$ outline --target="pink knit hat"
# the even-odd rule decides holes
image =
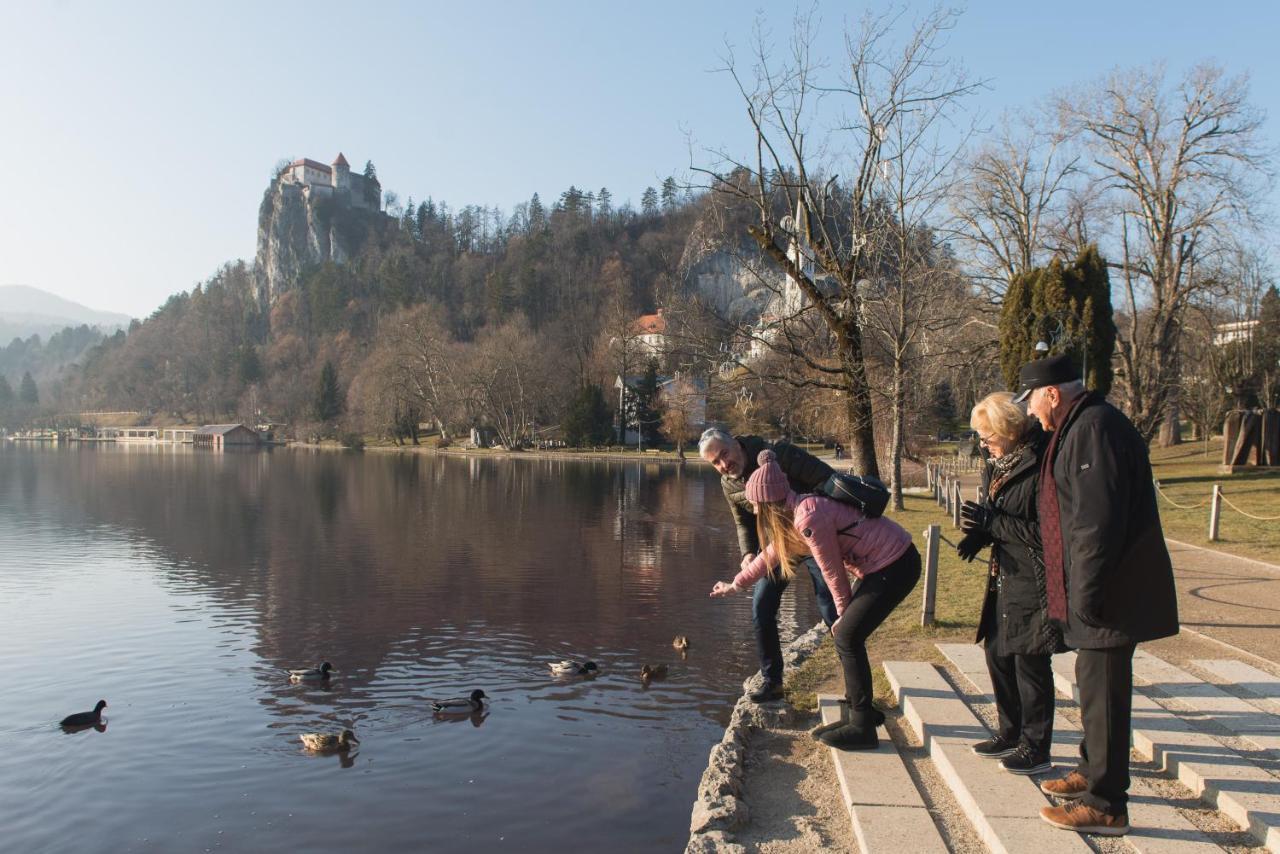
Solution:
[[[759,467],[750,475],[745,488],[745,494],[748,499],[758,504],[778,502],[786,499],[791,491],[787,478],[776,461],[776,454],[771,450],[760,451],[757,460]]]

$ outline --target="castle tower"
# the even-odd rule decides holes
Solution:
[[[351,184],[350,179],[350,172],[349,165],[343,154],[340,152],[332,163],[331,180],[335,189],[350,189]]]

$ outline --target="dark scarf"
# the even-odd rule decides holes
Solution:
[[[1081,395],[1073,404],[1054,431],[1042,461],[1038,497],[1038,509],[1046,577],[1047,610],[1049,618],[1065,623],[1067,619],[1067,598],[1065,582],[1064,545],[1056,483],[1053,474],[1057,445],[1071,416],[1088,395]]]
[[[1010,474],[1022,462],[1030,451],[1030,445],[1025,436],[1021,443],[1008,453],[990,460],[991,476],[988,483],[987,496],[988,501],[994,498],[1007,481]],[[999,574],[1000,568],[997,551],[994,547],[990,553],[988,564],[989,576],[994,579]]]

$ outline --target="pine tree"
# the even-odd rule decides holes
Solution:
[[[1042,341],[1049,345],[1049,356],[1068,352],[1085,371],[1086,387],[1105,395],[1109,391],[1113,380],[1111,357],[1114,349],[1116,332],[1113,322],[1109,280],[1105,262],[1094,245],[1088,245],[1069,266],[1054,258],[1047,267],[1031,269],[1013,279],[1006,290],[999,324],[1001,369],[1009,388],[1016,388],[1020,366],[1044,354],[1036,351],[1036,344]]]
[[[566,442],[573,447],[593,446],[607,444],[612,434],[612,415],[605,400],[602,388],[596,384],[588,384],[581,387],[570,403],[563,421],[563,426]]]
[[[642,214],[646,216],[653,216],[657,214],[658,210],[658,195],[656,190],[652,187],[647,187],[642,195],[641,200]]]
[[[597,194],[597,214],[600,219],[609,220],[613,214],[612,201],[612,196],[608,188],[602,187]]]
[[[342,401],[338,386],[338,382],[336,369],[331,361],[326,360],[322,369],[315,405],[315,412],[317,419],[322,422],[330,422],[339,416],[342,411]]]
[[[373,160],[367,160],[363,170],[363,174],[366,179],[377,180],[377,176],[376,169],[372,161]]]
[[[4,409],[12,404],[14,399],[14,393],[11,386],[6,377],[0,374],[0,410]]]
[[[24,373],[20,383],[19,394],[19,400],[23,403],[29,405],[36,405],[38,402],[38,393],[36,385],[29,371]]]
[[[652,357],[647,364],[645,373],[637,383],[634,389],[635,395],[635,422],[644,442],[652,444],[660,439],[659,427],[660,415],[658,409],[658,361]]]
[[[1280,293],[1274,284],[1264,294],[1259,305],[1259,322],[1254,334],[1255,351],[1254,362],[1258,378],[1259,395],[1264,406],[1274,409],[1280,401]]]
[[[678,187],[674,178],[669,176],[662,182],[661,197],[663,210],[667,213],[673,213],[677,208],[679,199],[678,194]]]
[[[535,232],[542,231],[546,225],[546,214],[538,193],[535,192],[530,200],[528,211],[529,227],[531,232]]]

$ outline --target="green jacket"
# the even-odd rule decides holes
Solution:
[[[736,436],[746,458],[742,477],[722,476],[722,488],[734,519],[742,556],[758,553],[760,549],[755,515],[745,495],[746,481],[758,467],[757,458],[761,450],[772,449],[777,456],[779,465],[787,476],[792,490],[798,494],[812,493],[833,474],[833,469],[825,463],[803,450],[783,441],[771,443],[757,436]]]

